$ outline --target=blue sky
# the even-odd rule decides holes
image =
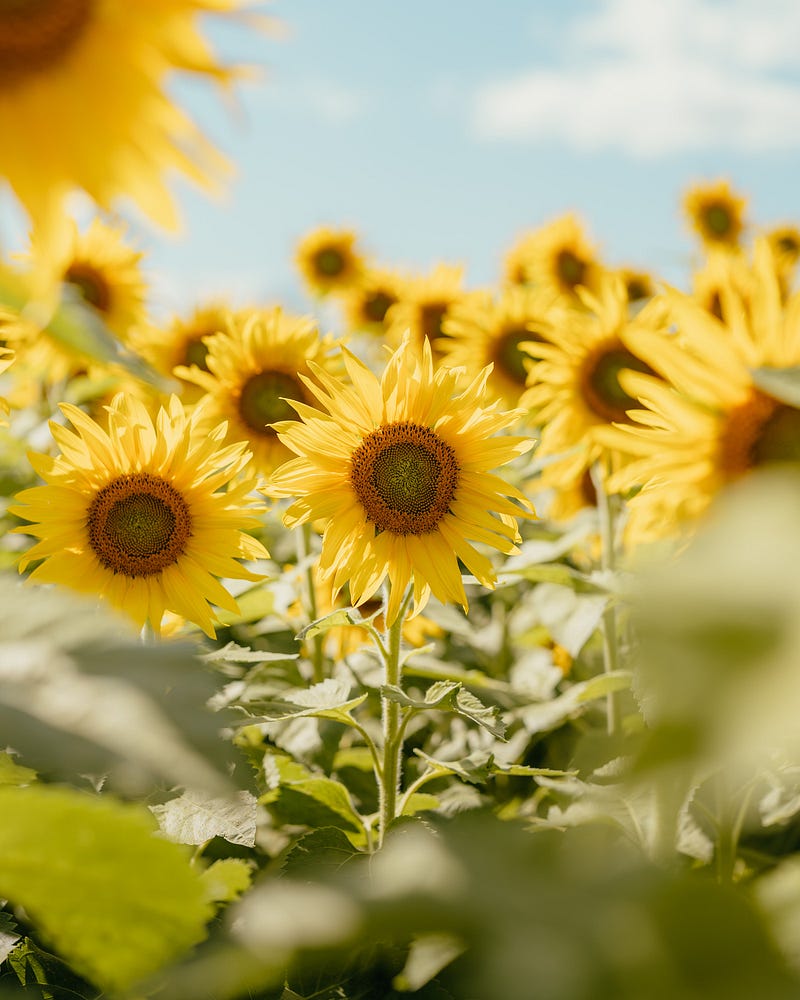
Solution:
[[[725,176],[750,200],[749,217],[761,224],[800,220],[800,5],[791,0],[471,0],[275,0],[264,8],[283,24],[282,37],[260,37],[238,26],[216,26],[210,34],[225,57],[261,65],[264,80],[239,86],[236,115],[207,86],[177,85],[175,92],[238,167],[224,200],[214,202],[184,184],[176,188],[186,231],[177,239],[137,224],[133,232],[146,251],[157,309],[181,309],[215,294],[230,294],[236,301],[279,300],[294,308],[309,306],[291,262],[299,236],[320,224],[353,227],[376,262],[424,271],[439,260],[464,264],[469,286],[495,281],[503,254],[523,231],[571,210],[577,212],[609,263],[647,266],[676,282],[684,281],[694,244],[678,213],[681,194],[691,182]]]

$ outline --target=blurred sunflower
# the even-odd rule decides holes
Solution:
[[[528,388],[520,403],[533,411],[542,429],[536,456],[565,456],[563,469],[568,481],[575,479],[593,462],[607,451],[595,433],[598,429],[629,420],[627,410],[638,405],[620,383],[620,373],[626,369],[653,372],[637,346],[642,334],[654,320],[652,311],[642,311],[634,320],[629,320],[627,291],[620,277],[607,276],[598,297],[583,293],[584,308],[571,311],[558,325],[544,331],[541,341],[530,343],[528,349],[535,360],[531,370]]]
[[[347,326],[352,332],[365,332],[375,334],[384,334],[387,329],[387,315],[392,307],[403,297],[403,279],[393,271],[383,269],[367,268],[361,274],[356,285],[346,292],[342,298]]]
[[[387,315],[388,326],[387,337],[391,345],[397,348],[408,332],[419,349],[426,338],[432,344],[443,336],[443,325],[448,312],[465,293],[463,287],[463,268],[441,263],[436,265],[429,275],[408,278],[405,282],[401,299],[392,307]]]
[[[128,614],[141,627],[147,622],[158,634],[165,611],[170,610],[193,622],[213,639],[215,618],[211,603],[237,613],[237,604],[216,577],[256,580],[260,578],[236,560],[267,557],[266,549],[243,530],[260,526],[248,496],[255,484],[239,476],[249,459],[245,444],[223,446],[224,425],[207,432],[199,430],[198,414],[188,416],[174,395],[153,421],[140,401],[120,393],[110,405],[107,433],[76,406],[61,404],[75,431],[51,422],[52,433],[62,452],[55,457],[32,452],[31,462],[46,484],[19,492],[11,512],[32,523],[13,529],[40,539],[20,558],[20,573],[35,561],[42,560],[29,576],[32,581],[61,584],[102,598]]]
[[[703,263],[692,272],[692,294],[698,304],[710,314],[722,322],[732,309],[747,307],[752,279],[747,259],[743,251],[737,248],[728,248],[723,247],[710,249]]]
[[[530,439],[497,434],[519,420],[519,411],[501,412],[496,404],[486,405],[486,371],[459,392],[457,373],[443,368],[435,369],[427,340],[419,352],[408,335],[391,357],[380,380],[349,351],[343,352],[351,385],[315,367],[316,384],[306,380],[323,409],[297,404],[300,421],[280,423],[276,428],[281,439],[297,456],[276,470],[265,489],[269,496],[296,498],[283,515],[288,527],[318,520],[325,524],[319,565],[322,581],[331,580],[334,598],[346,583],[355,606],[370,599],[388,576],[390,593],[385,617],[389,626],[397,619],[407,587],[412,581],[416,614],[423,609],[431,593],[439,600],[468,606],[458,560],[485,586],[493,587],[496,577],[490,561],[468,541],[479,541],[505,552],[513,552],[519,539],[516,517],[533,515],[531,503],[519,490],[488,471],[529,450]]]
[[[465,296],[451,307],[443,323],[443,331],[446,335],[440,342],[443,363],[449,367],[463,367],[468,377],[473,378],[488,365],[494,366],[486,384],[489,395],[510,406],[518,406],[525,387],[532,358],[522,345],[530,341],[542,340],[543,331],[550,331],[558,318],[552,296],[541,290],[509,285],[494,296],[488,291],[475,292]]]
[[[132,198],[145,213],[161,226],[176,226],[174,203],[162,179],[165,172],[176,169],[204,187],[228,173],[227,163],[167,94],[168,76],[175,70],[208,77],[227,85],[234,74],[218,64],[197,26],[202,13],[231,14],[243,8],[240,0],[64,0],[8,0],[0,6],[0,131],[15,140],[3,143],[0,153],[0,176],[6,178],[31,219],[43,245],[49,247],[65,235],[63,204],[69,192],[79,188],[106,210],[120,194]]]
[[[4,346],[0,346],[0,374],[7,370],[14,360],[14,352]],[[8,401],[0,395],[0,426],[8,425],[5,417],[9,411]]]
[[[364,269],[364,260],[356,248],[356,233],[350,230],[334,229],[323,226],[308,233],[297,245],[295,260],[301,275],[310,291],[318,295],[325,295],[334,292],[342,292],[355,286],[358,282]]]
[[[794,282],[797,266],[800,259],[800,229],[790,225],[782,225],[769,230],[765,235],[773,251],[784,294],[788,296]]]
[[[786,400],[770,393],[755,369],[785,369],[800,365],[800,295],[795,294],[784,304],[774,255],[764,239],[756,241],[750,298],[746,304],[735,285],[725,291],[732,308],[725,310],[725,324],[715,319],[691,297],[677,291],[667,293],[668,317],[677,329],[677,336],[642,346],[666,381],[633,372],[620,375],[625,391],[639,399],[639,407],[630,411],[628,425],[605,429],[603,436],[606,444],[624,451],[634,459],[615,473],[611,483],[620,490],[644,487],[629,501],[633,532],[641,538],[669,534],[700,516],[720,489],[760,466],[781,462],[800,463],[800,410]]]
[[[719,180],[714,182],[695,185],[688,190],[683,199],[683,207],[686,218],[691,228],[701,239],[705,246],[722,246],[737,247],[745,227],[744,217],[746,205],[746,200],[734,192],[727,180]]]
[[[342,365],[338,353],[334,355],[335,340],[329,335],[321,337],[313,319],[285,314],[280,307],[261,310],[243,310],[230,314],[223,330],[203,340],[208,352],[205,357],[206,369],[178,365],[174,370],[177,376],[200,387],[209,397],[205,407],[206,421],[227,421],[229,441],[247,441],[252,453],[253,465],[258,472],[268,474],[291,455],[271,425],[275,422],[295,418],[295,410],[289,401],[308,403],[314,401],[301,376],[311,374],[310,363],[335,374],[341,373]]]
[[[160,374],[167,378],[176,378],[175,369],[179,367],[196,368],[208,373],[206,338],[222,332],[232,333],[237,324],[247,314],[247,310],[235,310],[222,302],[199,305],[185,317],[175,316],[164,326],[148,324],[137,329],[134,338],[134,348]],[[195,382],[180,378],[180,396],[186,402],[195,402],[203,392]]]
[[[603,273],[596,249],[590,242],[581,223],[574,214],[566,214],[524,236],[506,258],[506,272],[509,278],[515,277],[514,283],[529,284],[575,298],[577,287],[583,287],[595,292]]]
[[[656,295],[656,288],[654,278],[648,271],[626,267],[618,269],[617,273],[622,279],[624,283],[628,300],[632,306],[639,306]]]

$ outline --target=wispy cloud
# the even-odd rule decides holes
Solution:
[[[481,139],[536,141],[557,139],[582,149],[618,148],[642,157],[715,148],[750,151],[796,148],[800,145],[800,77],[797,71],[797,40],[800,36],[800,5],[791,0],[599,0],[589,16],[565,23],[562,56],[556,67],[539,68],[486,83],[474,93],[473,129]]]

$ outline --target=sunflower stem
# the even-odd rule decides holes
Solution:
[[[388,827],[397,816],[398,798],[401,782],[401,756],[404,727],[399,704],[384,696],[381,700],[381,710],[383,741],[383,758],[379,780],[379,845],[383,844]],[[400,687],[402,670],[400,656],[403,627],[413,591],[410,586],[395,620],[387,629],[384,662],[384,683],[388,686]],[[384,605],[388,609],[388,598]]]
[[[311,524],[305,523],[297,534],[298,546],[298,563],[306,563],[305,571],[304,600],[306,615],[309,622],[315,621],[319,616],[313,570],[315,566],[310,558],[311,548]],[[324,635],[318,634],[311,638],[311,658],[313,674],[313,683],[321,683],[325,678]]]
[[[604,576],[609,579],[616,569],[616,546],[613,499],[608,493],[605,486],[605,471],[598,460],[591,468],[591,476],[596,495],[601,541],[601,566]],[[611,597],[603,613],[602,621],[603,659],[605,673],[610,673],[618,670],[619,658],[617,621],[615,604]],[[616,692],[611,690],[606,696],[607,718],[607,731],[610,736],[618,735],[620,725],[619,708]]]

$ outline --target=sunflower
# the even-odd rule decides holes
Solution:
[[[98,595],[129,614],[140,627],[147,622],[158,633],[165,610],[172,611],[197,624],[213,639],[215,618],[210,603],[237,613],[237,604],[216,578],[260,579],[236,559],[258,559],[268,556],[262,545],[243,530],[260,526],[247,498],[254,484],[239,477],[249,458],[245,444],[223,446],[225,426],[201,434],[196,413],[189,418],[175,395],[153,421],[140,401],[120,393],[110,405],[107,433],[78,408],[66,403],[61,408],[76,431],[51,422],[52,433],[61,449],[61,455],[31,454],[32,465],[47,484],[22,491],[10,511],[33,523],[13,529],[40,539],[20,560],[20,572],[41,558],[29,579],[40,582],[61,584]]]
[[[12,364],[14,358],[14,352],[5,347],[0,346],[0,375]],[[9,411],[8,403],[4,398],[0,396],[0,426],[5,426],[7,423],[5,416]]]
[[[348,350],[343,351],[351,385],[315,366],[316,382],[305,380],[323,409],[295,404],[300,420],[276,425],[280,438],[297,456],[276,470],[264,491],[273,497],[296,497],[283,516],[288,527],[319,520],[324,526],[319,566],[322,580],[331,580],[334,597],[346,583],[355,606],[370,600],[388,576],[389,592],[386,619],[390,626],[397,618],[407,588],[412,581],[416,614],[423,609],[431,593],[442,602],[454,602],[468,608],[458,560],[485,586],[493,587],[496,577],[490,561],[468,541],[479,541],[510,554],[519,540],[516,516],[533,516],[529,499],[489,471],[529,450],[530,439],[496,434],[520,419],[520,411],[500,412],[497,403],[486,405],[485,386],[488,370],[459,390],[457,371],[434,367],[429,344],[425,341],[420,352],[408,335],[390,358],[380,380]]]
[[[655,282],[652,275],[648,271],[627,267],[622,267],[617,272],[624,282],[628,301],[633,306],[640,306],[656,294]]]
[[[683,198],[683,209],[688,222],[693,231],[698,234],[705,246],[722,246],[734,247],[738,246],[745,226],[744,218],[746,200],[734,192],[727,180],[719,180],[711,183],[698,184],[689,189]]]
[[[136,330],[133,340],[133,344],[138,353],[160,374],[167,378],[176,378],[175,369],[179,367],[195,367],[208,373],[206,338],[222,332],[232,334],[237,324],[248,314],[248,310],[235,310],[221,301],[197,306],[185,317],[175,316],[164,326],[144,325]],[[203,392],[195,382],[180,378],[180,397],[187,402],[195,402]]]
[[[342,292],[353,287],[357,284],[364,269],[364,262],[355,245],[357,237],[355,231],[331,228],[324,226],[312,231],[301,239],[297,246],[295,257],[296,264],[309,290],[318,295],[325,295],[334,292]]]
[[[740,248],[734,247],[711,248],[701,266],[695,269],[692,274],[692,295],[701,307],[721,322],[725,323],[725,318],[733,309],[746,307],[749,301],[752,279],[746,255]]]
[[[574,298],[578,287],[596,290],[603,272],[596,250],[589,240],[580,221],[574,214],[568,213],[539,228],[524,235],[506,258],[506,273],[513,283],[531,284]]]
[[[387,329],[387,317],[391,309],[403,296],[403,279],[393,271],[383,269],[367,268],[361,274],[356,285],[346,292],[342,298],[347,326],[352,332],[364,332],[383,335]]]
[[[633,458],[611,477],[615,489],[642,488],[630,501],[632,528],[637,536],[646,538],[672,533],[701,516],[720,489],[764,465],[800,461],[800,409],[769,392],[753,375],[755,368],[782,369],[800,365],[800,296],[796,293],[784,304],[777,265],[768,243],[763,239],[756,242],[748,303],[734,286],[726,289],[725,324],[714,318],[691,297],[671,289],[667,295],[668,315],[678,335],[645,345],[644,352],[667,382],[631,371],[620,376],[626,391],[639,399],[639,407],[629,411],[628,426],[605,429],[606,444],[622,450]]]
[[[443,363],[449,367],[463,367],[470,378],[474,377],[489,364],[493,367],[486,386],[490,395],[501,400],[505,405],[517,406],[525,387],[532,356],[522,346],[528,342],[542,339],[543,331],[551,331],[558,318],[552,296],[543,291],[517,286],[507,286],[496,297],[487,291],[476,292],[465,296],[451,307],[443,323],[443,331],[446,335],[440,342]]]
[[[443,335],[444,321],[452,307],[465,294],[463,288],[463,268],[441,263],[436,265],[429,275],[409,278],[405,282],[402,298],[390,310],[387,316],[388,327],[387,340],[396,348],[408,332],[419,349],[424,339],[436,344]]]
[[[1,144],[0,176],[5,176],[47,247],[67,235],[62,205],[75,188],[85,192],[104,209],[121,195],[132,198],[145,213],[162,226],[176,225],[174,203],[163,181],[164,172],[176,169],[205,187],[228,172],[227,164],[168,95],[166,87],[171,71],[184,71],[228,83],[234,74],[218,65],[198,27],[198,16],[207,13],[223,14],[235,12],[243,5],[236,0],[70,0],[13,0],[0,5],[0,132],[15,139]]]
[[[329,335],[321,337],[313,319],[284,314],[279,306],[263,310],[244,310],[230,314],[223,330],[203,340],[207,350],[204,370],[198,366],[177,366],[174,371],[177,376],[199,386],[207,394],[206,419],[212,422],[227,420],[229,441],[246,440],[252,452],[253,464],[258,472],[268,474],[290,455],[271,426],[274,422],[293,418],[295,413],[290,401],[313,402],[301,376],[311,373],[310,362],[334,373],[341,372],[341,361],[332,354],[336,341]]]
[[[531,409],[542,429],[537,456],[563,456],[565,475],[569,481],[576,479],[593,462],[602,456],[611,459],[596,433],[598,429],[628,420],[627,411],[638,403],[623,389],[619,374],[626,369],[651,372],[638,347],[639,338],[656,320],[653,310],[642,310],[635,319],[629,319],[627,290],[620,277],[608,275],[598,297],[583,293],[583,308],[572,310],[562,322],[543,333],[542,340],[529,343],[528,349],[535,360],[531,369],[528,389],[522,397],[521,404]]]

